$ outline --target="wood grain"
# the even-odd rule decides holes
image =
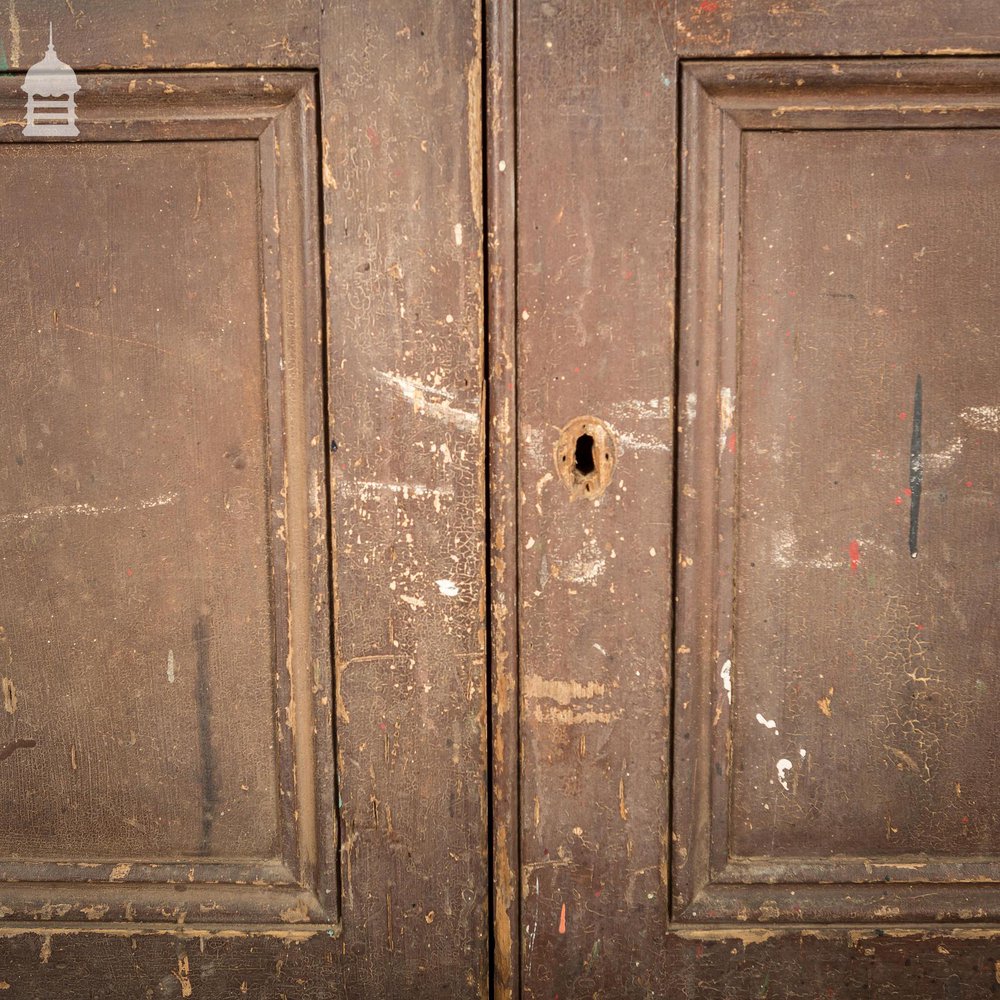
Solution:
[[[519,5],[517,30],[518,190],[517,388],[521,758],[521,912],[522,988],[524,997],[663,996],[666,988],[668,691],[670,654],[673,410],[673,293],[676,82],[668,12],[657,7],[587,3]],[[599,499],[575,498],[558,473],[556,454],[561,429],[584,415],[601,419],[614,437],[614,476]]]
[[[323,31],[324,192],[329,300],[329,390],[336,604],[334,618],[339,764],[344,836],[342,858],[347,987],[351,996],[478,997],[488,993],[487,688],[481,77],[480,4],[412,2],[385,4],[378,14],[364,2],[327,5]]]

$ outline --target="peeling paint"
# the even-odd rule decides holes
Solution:
[[[779,782],[787,792],[789,788],[787,781],[787,776],[792,768],[792,762],[786,758],[782,758],[777,761],[776,766]]]

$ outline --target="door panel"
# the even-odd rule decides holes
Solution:
[[[23,143],[18,125],[5,124],[1,144],[6,326],[2,422],[7,427],[3,521],[6,772],[0,834],[7,846],[5,912],[26,919],[54,910],[62,919],[175,920],[190,912],[205,920],[329,920],[336,909],[330,741],[328,644],[311,596],[326,577],[324,467],[315,177],[312,77],[185,76],[131,89],[127,78],[83,76],[82,84],[103,119],[83,122],[80,143]],[[6,79],[4,120],[16,122],[22,97]],[[125,103],[146,134],[173,141],[144,143],[122,119]],[[185,94],[177,106],[162,101],[171,88]]]
[[[517,261],[514,389],[497,395],[517,409],[519,486],[517,587],[518,629],[500,678],[519,687],[519,900],[520,981],[506,994],[533,997],[982,997],[997,990],[996,750],[989,691],[997,659],[996,340],[997,62],[992,58],[943,58],[944,49],[996,52],[995,20],[984,5],[923,2],[875,11],[857,4],[730,4],[724,0],[610,9],[605,3],[521,7],[517,22]],[[614,447],[612,483],[597,501],[571,500],[559,470],[572,417],[609,430]],[[652,399],[668,400],[664,423],[656,424]]]
[[[0,203],[4,268],[0,455],[0,677],[4,678],[0,739],[0,989],[15,997],[484,996],[488,963],[483,478],[479,4],[276,3],[261,5],[68,4],[51,13],[58,54],[78,71],[78,138],[58,142],[24,139],[24,71],[44,53],[50,10],[26,0],[0,17]]]
[[[892,64],[692,64],[687,71],[681,367],[684,449],[680,466],[678,640],[690,668],[677,676],[679,740],[675,745],[678,788],[675,902],[686,919],[986,919],[995,910],[995,781],[987,684],[996,655],[995,391],[1000,358],[989,322],[995,308],[993,216],[996,192],[993,63]]]

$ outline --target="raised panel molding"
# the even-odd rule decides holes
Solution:
[[[49,311],[39,304],[47,293],[38,283],[34,304],[18,297],[22,322],[7,316],[9,338],[57,339],[70,330],[80,369],[120,364],[121,385],[152,358],[167,358],[177,386],[191,386],[189,457],[210,471],[193,473],[183,458],[157,460],[158,439],[143,437],[134,449],[149,476],[171,475],[178,485],[161,501],[186,549],[182,569],[198,584],[142,582],[130,563],[126,572],[148,619],[169,618],[197,586],[217,595],[231,616],[208,625],[207,610],[168,649],[157,650],[157,684],[136,669],[139,763],[131,766],[111,741],[101,745],[99,765],[114,776],[93,778],[103,797],[92,808],[110,811],[114,789],[144,779],[142,761],[173,752],[186,766],[201,755],[200,772],[178,774],[175,791],[162,791],[171,769],[158,765],[151,801],[170,801],[201,787],[205,819],[176,822],[145,855],[139,839],[95,835],[88,850],[71,831],[40,851],[20,825],[0,841],[0,914],[5,921],[176,922],[338,925],[337,816],[334,782],[326,452],[315,76],[312,72],[80,74],[79,138],[23,146],[20,77],[0,77],[0,164],[25,156],[71,163],[70,146],[91,158],[76,165],[91,192],[106,185],[108,216],[124,224],[121,190],[135,191],[155,149],[174,150],[168,190],[150,170],[148,201],[176,213],[176,223],[133,217],[134,240],[111,236],[127,247],[138,247],[148,224],[150,253],[191,293],[182,303],[166,283],[163,329],[152,305],[159,293],[108,275],[111,293],[134,296],[118,315],[110,301],[69,302]],[[156,505],[123,491],[121,497],[50,501],[50,522],[70,507],[91,527],[103,516],[121,517],[120,537],[163,560],[172,553],[156,549],[158,525],[141,523],[134,512]],[[247,324],[236,351],[198,326],[221,308],[228,302]],[[209,210],[202,184],[211,184],[219,219],[234,219],[231,232],[249,236],[247,246],[212,245],[227,237],[190,228]],[[24,750],[6,762],[5,795],[30,796],[41,776]],[[47,766],[83,767],[85,755],[63,732],[39,732],[36,750],[67,742]],[[14,580],[28,595],[24,623],[39,605],[54,559]],[[32,518],[15,486],[3,490],[0,514],[26,534]],[[95,688],[93,700],[58,709],[68,728],[86,729],[101,705]],[[6,639],[24,651],[44,651],[44,634],[29,624],[11,630],[6,608]],[[5,567],[52,534],[22,538],[6,525]],[[101,670],[101,685],[128,674],[84,655],[52,670]],[[219,402],[176,358],[218,367]],[[151,405],[150,423],[175,419],[156,410],[170,386],[152,379],[141,403]],[[148,427],[126,422],[103,400],[109,423],[131,446]],[[211,279],[212,262],[223,252],[227,260],[248,262],[230,289],[223,274]],[[120,585],[92,576],[98,611],[116,606]],[[242,789],[255,803],[239,805],[242,758],[261,784]],[[41,687],[25,694],[18,713],[43,712]],[[173,722],[181,692],[205,712]],[[220,815],[232,803],[245,818],[243,828],[222,828]],[[82,572],[91,556],[71,555],[52,574]],[[66,188],[56,216],[69,221],[78,191]],[[229,561],[230,546],[244,543],[260,560]],[[59,497],[66,483],[38,475],[37,488]],[[240,706],[262,723],[240,732]],[[80,409],[81,437],[88,436],[89,410]],[[43,371],[33,360],[24,371],[43,382]],[[30,690],[30,664],[16,682]],[[170,337],[185,338],[171,361]],[[185,185],[184,151],[190,151],[191,172]],[[114,261],[118,243],[98,249]],[[240,855],[243,840],[255,846],[251,856]],[[257,596],[228,602],[227,592]],[[70,548],[91,538],[68,535]],[[92,327],[75,310],[91,310]],[[88,275],[83,257],[71,265]],[[43,329],[26,330],[29,315]]]
[[[883,179],[876,160],[862,173],[858,158],[873,157],[870,130],[884,130],[883,153],[926,170],[940,169],[914,186],[913,216],[893,218],[884,253],[896,265],[889,241],[917,225],[938,193],[936,177],[974,178],[1000,127],[1000,63],[990,59],[690,62],[684,65],[680,283],[677,598],[673,780],[672,915],[679,922],[846,922],[995,921],[1000,918],[1000,852],[960,849],[965,836],[988,848],[996,805],[985,776],[978,797],[951,773],[988,774],[989,759],[972,763],[984,717],[957,718],[976,711],[974,680],[997,654],[962,641],[961,616],[978,613],[961,554],[990,549],[990,526],[966,491],[977,477],[987,491],[997,466],[986,446],[967,445],[964,461],[978,463],[977,472],[923,500],[929,552],[911,560],[902,525],[911,502],[905,474],[914,410],[911,368],[923,373],[924,437],[945,423],[945,408],[997,367],[996,347],[960,309],[989,316],[987,285],[942,301],[957,319],[935,335],[922,295],[922,281],[954,286],[939,270],[910,275],[906,267],[941,249],[920,240],[897,251],[902,262],[888,278],[842,287],[844,272],[857,276],[851,240],[873,240],[890,199],[880,194],[910,180]],[[862,235],[820,227],[811,235],[775,233],[747,201],[769,185],[794,191],[805,166],[789,157],[787,175],[774,168],[786,150],[769,137],[781,134],[833,188],[844,173],[857,185],[833,196],[869,222]],[[858,447],[857,480],[840,484],[842,506],[797,507],[801,478],[816,468],[842,469],[835,457],[825,466],[780,458],[771,441],[781,440],[799,456],[801,418],[811,415],[810,390],[825,404],[834,390],[809,378],[812,351],[831,383],[850,370],[837,415],[818,418],[816,448]],[[851,711],[857,740],[897,708],[901,715],[867,774],[840,773],[818,743],[854,760],[836,714]],[[847,509],[874,526],[864,544],[845,535],[806,561],[796,555],[814,536],[836,538]],[[817,297],[815,269],[795,275],[796,251],[829,252],[830,304]],[[851,818],[876,812],[868,797],[885,794],[886,826],[880,843]],[[908,840],[893,819],[893,796],[904,797],[924,832]],[[771,321],[795,359],[775,364],[778,349],[754,354]],[[902,609],[885,627],[898,649],[876,648],[877,613],[884,607]],[[898,656],[900,683],[894,687],[868,667],[882,656]],[[934,747],[924,758],[907,747],[919,745],[920,711],[931,721]],[[931,625],[906,608],[907,593],[940,609]],[[886,452],[884,476],[869,444],[892,431],[897,452]],[[882,503],[883,481],[898,482],[899,497],[870,514],[866,502]],[[759,402],[770,376],[789,406]],[[777,523],[767,499],[787,504],[791,528]],[[859,674],[841,698],[839,677],[854,677],[853,649],[861,650]],[[800,305],[765,305],[776,287]],[[837,694],[818,683],[828,659]],[[989,238],[982,236],[983,274],[991,271]],[[787,734],[779,711],[797,698]],[[890,407],[900,430],[878,422]],[[747,158],[771,157],[755,175]],[[749,548],[747,539],[771,541],[772,549]],[[872,306],[877,295],[892,299],[881,312]],[[928,384],[937,386],[934,407],[927,407]],[[996,642],[987,623],[978,643]],[[961,234],[980,246],[966,221]],[[948,549],[932,549],[946,530]],[[927,650],[941,661],[929,672]],[[807,835],[809,819],[824,828]],[[838,794],[839,816],[827,797]],[[949,232],[946,215],[935,232]]]

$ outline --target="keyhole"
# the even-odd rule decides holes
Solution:
[[[555,450],[555,459],[559,475],[569,490],[571,499],[580,498],[595,500],[602,495],[610,482],[615,458],[614,443],[610,429],[604,422],[593,416],[587,415],[575,419],[562,428]]]
[[[574,454],[574,458],[576,470],[581,476],[588,476],[595,472],[594,449],[595,442],[592,435],[584,433],[577,438]]]

